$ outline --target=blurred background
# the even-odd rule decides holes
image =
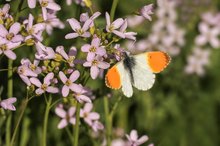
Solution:
[[[162,50],[167,52],[172,58],[171,62],[167,68],[161,73],[156,75],[156,81],[152,89],[146,92],[135,90],[134,96],[130,98],[123,97],[118,107],[113,120],[114,133],[113,140],[125,139],[124,134],[129,132],[133,129],[137,129],[140,136],[145,134],[149,136],[149,142],[142,146],[153,143],[157,146],[219,146],[220,144],[220,75],[220,0],[160,0],[156,1],[150,0],[119,0],[115,18],[127,18],[129,23],[129,30],[138,32],[136,43],[126,41],[122,42],[122,46],[134,54],[154,50]],[[23,118],[17,141],[17,145],[22,146],[29,145],[40,146],[43,117],[45,106],[43,97],[38,97],[30,102]],[[75,4],[68,6],[64,0],[62,1],[55,1],[62,6],[62,10],[58,12],[58,16],[65,25],[65,29],[54,29],[52,36],[46,35],[44,42],[46,45],[54,47],[61,44],[67,48],[74,44],[74,40],[65,40],[64,36],[72,30],[65,20],[78,15],[79,13],[88,11],[88,9]],[[94,91],[96,97],[94,110],[101,114],[101,120],[104,124],[102,96],[109,93],[114,96],[110,97],[111,105],[122,95],[122,91],[112,91],[108,89],[104,89],[104,79],[99,79],[95,81],[90,80],[88,84]],[[70,144],[65,131],[57,129],[57,125],[60,119],[55,114],[53,108],[49,116],[48,134],[48,146],[65,146]],[[18,99],[16,106],[18,110],[12,114],[15,121],[18,116],[21,103],[24,98],[26,86],[15,72],[14,77],[14,94]],[[112,0],[92,0],[94,11],[99,11],[103,14],[96,20],[97,24],[104,28],[105,24],[105,20],[104,13],[111,10]],[[90,139],[87,127],[81,127],[80,132],[80,146],[89,146],[99,142],[102,143],[102,138],[97,138],[97,135],[93,134],[94,140]],[[151,3],[155,4],[152,17],[152,21],[148,21],[139,16],[135,16],[134,13],[143,6]],[[13,66],[19,66],[21,58],[25,57],[34,58],[34,51],[32,47],[24,47],[15,51],[18,57]],[[0,72],[0,79],[1,97],[6,97],[7,87],[7,72]],[[4,141],[4,135],[5,119],[0,117],[0,141]],[[7,68],[7,57],[2,57],[0,61],[0,69]],[[22,12],[21,20],[28,16],[29,10]],[[14,0],[11,5],[13,10],[17,2]],[[39,10],[35,9],[30,12],[36,15]]]

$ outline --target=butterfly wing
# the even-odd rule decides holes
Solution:
[[[134,79],[133,86],[140,90],[146,91],[146,90],[150,89],[153,85],[155,81],[155,75],[151,70],[149,66],[147,65],[146,58],[146,54],[138,54],[140,55],[136,55],[134,56],[135,62],[135,66],[132,68],[133,74]]]
[[[105,78],[106,86],[113,89],[118,89],[122,87],[122,90],[125,96],[130,97],[133,95],[133,90],[132,88],[130,76],[128,71],[124,69],[123,62],[120,62],[118,63],[108,70],[108,71]]]
[[[153,73],[158,73],[162,71],[169,64],[170,60],[170,58],[166,53],[158,51],[154,51],[156,52],[149,52],[136,55],[133,56],[135,60],[135,64],[136,63],[133,69],[132,68],[134,79],[134,81],[133,86],[140,90],[145,90],[143,91],[150,89],[153,85],[155,81],[155,74]]]

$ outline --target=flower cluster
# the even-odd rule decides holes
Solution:
[[[99,121],[100,115],[96,112],[92,112],[93,104],[91,103],[86,103],[82,109],[80,109],[80,116],[84,121],[87,124],[92,128],[94,132],[97,132],[99,130],[103,130],[104,128],[103,124]],[[56,107],[55,112],[62,120],[59,122],[58,127],[60,130],[68,125],[68,123],[75,125],[76,117],[75,119],[76,109],[74,106],[69,107],[66,111],[64,108],[65,108],[64,105],[61,104]]]
[[[185,33],[183,29],[179,28],[176,24],[177,16],[176,8],[176,4],[175,1],[171,0],[159,0],[157,1],[158,7],[156,10],[157,21],[153,24],[152,32],[149,34],[148,38],[145,38],[136,42],[137,43],[133,45],[130,43],[127,44],[129,50],[133,52],[141,52],[155,48],[166,52],[173,56],[175,56],[179,54],[180,53],[180,49],[184,44],[185,43],[184,36]],[[130,22],[131,26],[135,26],[139,24],[136,22],[142,23],[142,18],[138,17],[140,18],[135,18],[137,20],[133,20],[134,18],[132,18],[131,23]],[[138,24],[134,25],[133,22]]]
[[[195,39],[195,45],[193,48],[193,53],[187,59],[187,64],[185,68],[185,72],[188,74],[192,74],[194,73],[200,76],[204,75],[205,73],[205,68],[208,64],[209,66],[209,58],[211,50],[211,48],[215,48],[216,49],[220,48],[220,38],[219,40],[220,32],[220,27],[219,23],[220,19],[220,14],[215,14],[208,12],[206,13],[204,13],[201,17],[202,21],[198,24],[199,33],[200,33]]]

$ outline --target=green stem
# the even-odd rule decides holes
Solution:
[[[77,102],[76,109],[76,122],[74,132],[74,142],[73,146],[78,146],[79,131],[79,127],[80,117],[80,104],[81,103]]]
[[[8,73],[8,83],[7,87],[8,87],[7,93],[8,97],[12,97],[13,95],[13,70],[10,69],[13,68],[13,60],[9,59],[8,62],[8,70],[9,68]],[[12,116],[10,112],[9,115],[7,119],[6,126],[6,145],[10,145],[11,133],[11,122]]]
[[[47,129],[48,121],[49,113],[52,101],[52,97],[50,94],[49,99],[46,103],[46,106],[44,118],[43,133],[42,137],[43,135],[43,142],[42,146],[46,146],[47,144],[47,140],[46,142],[47,136]]]
[[[111,144],[111,136],[112,122],[112,118],[109,113],[109,109],[108,98],[106,95],[104,98],[104,104],[105,118],[106,132],[107,146],[110,146]]]
[[[110,113],[110,117],[112,118],[121,100],[122,100],[122,96],[119,96],[117,100],[114,104],[112,109]]]
[[[24,114],[24,112],[27,106],[29,100],[28,99],[27,97],[24,102],[23,100],[23,102],[21,108],[21,113],[20,114],[15,128],[13,134],[10,144],[10,146],[13,146],[14,144],[14,143],[16,136],[18,128],[20,124],[22,118]]]
[[[114,19],[116,9],[118,2],[118,0],[113,0],[113,3],[111,9],[110,16],[112,22]]]

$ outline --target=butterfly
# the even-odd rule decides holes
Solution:
[[[155,73],[158,73],[164,70],[170,62],[171,58],[170,57],[167,53],[159,51],[155,51],[153,52],[147,52],[136,55],[129,55],[125,54],[124,59],[119,62],[110,68],[107,72],[105,79],[106,86],[113,89],[118,89],[122,88],[122,90],[125,96],[130,97],[133,95],[133,90],[132,86],[136,87],[138,90],[142,90],[145,91],[151,88],[153,85],[155,81]]]

